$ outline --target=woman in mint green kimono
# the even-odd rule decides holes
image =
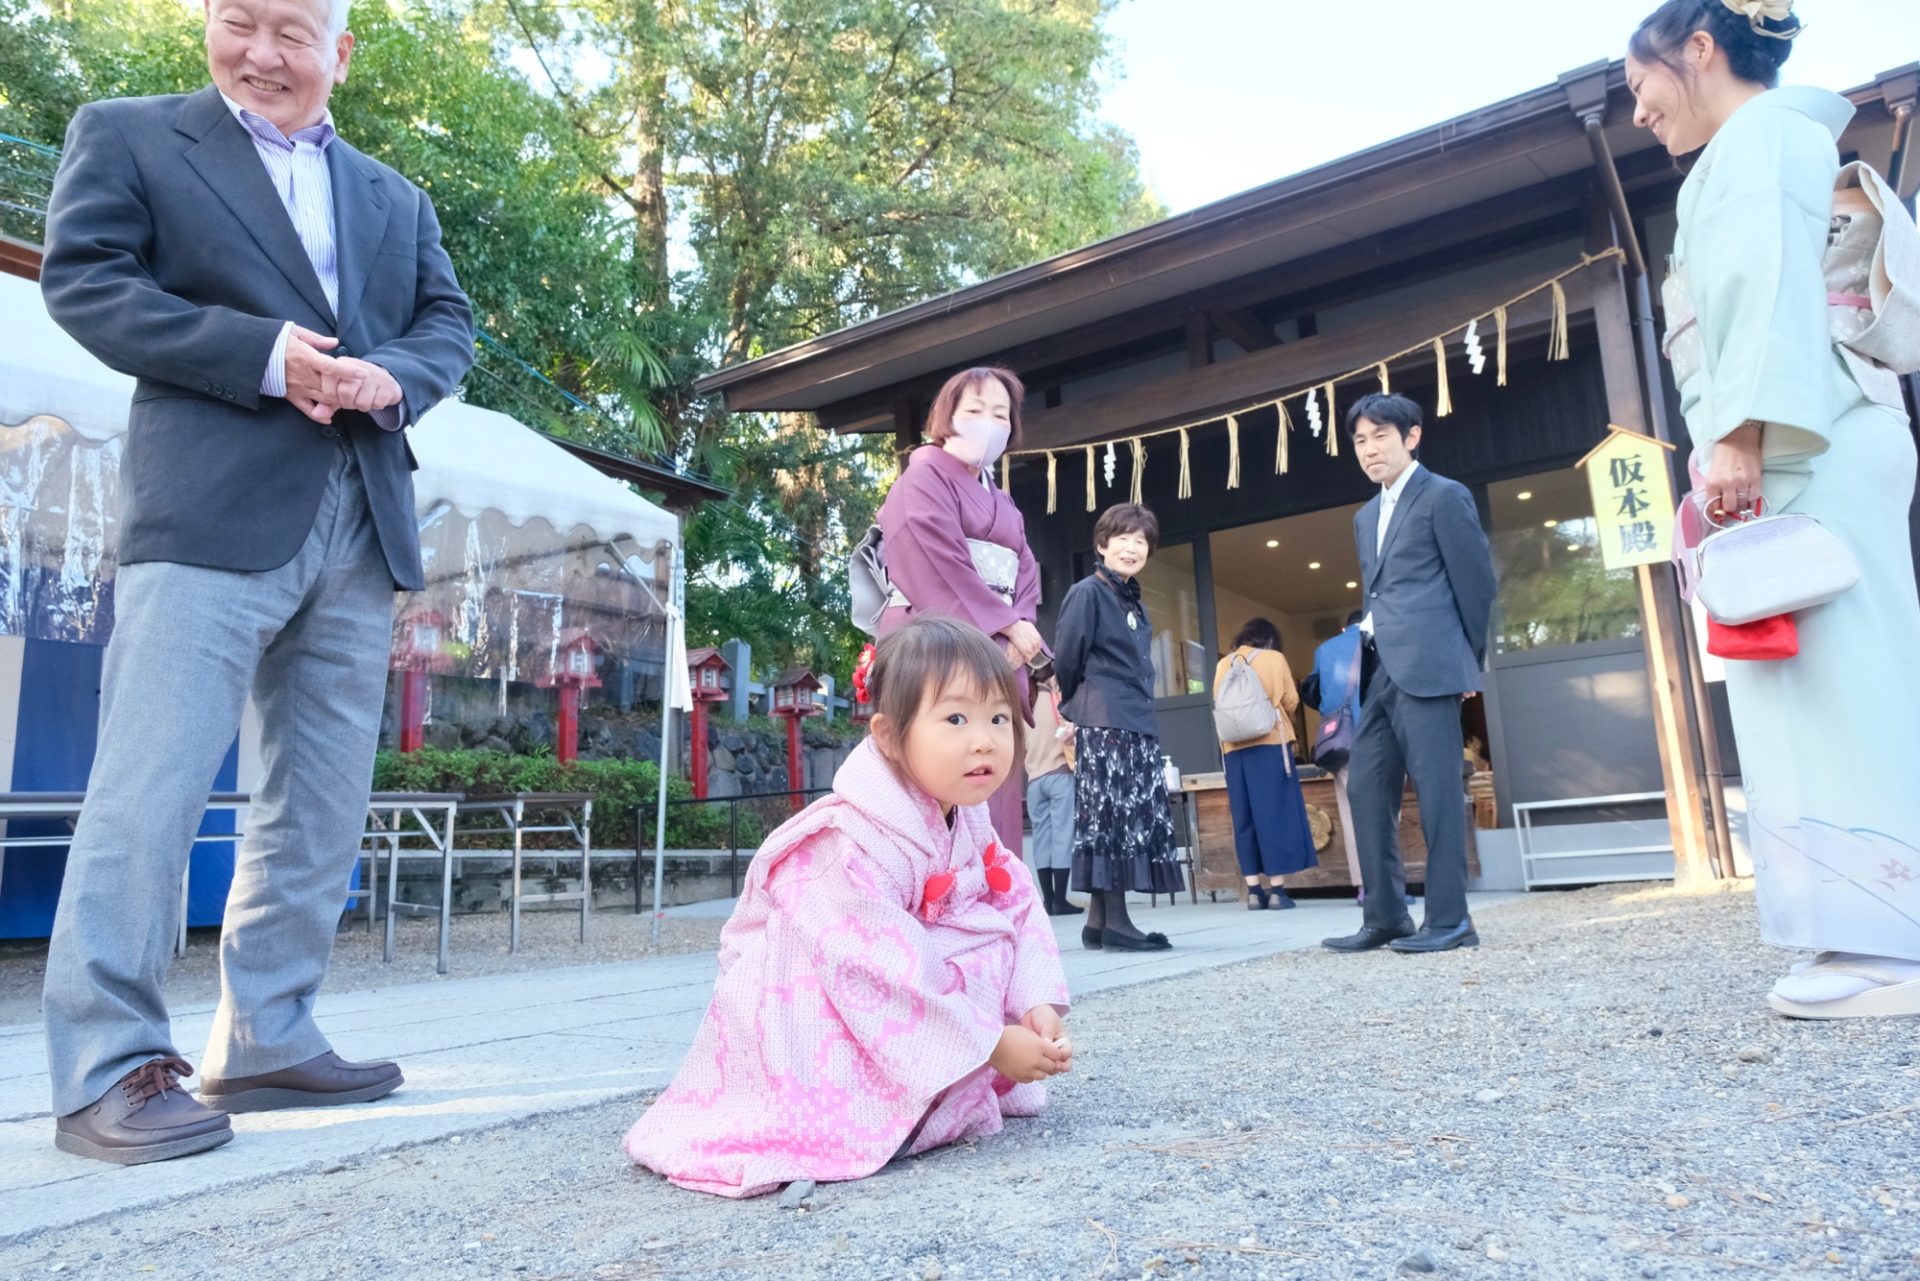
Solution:
[[[1630,41],[1627,73],[1640,123],[1677,157],[1700,151],[1678,198],[1678,231],[1666,294],[1667,350],[1681,395],[1705,510],[1729,518],[1762,510],[1810,514],[1847,543],[1863,569],[1861,582],[1833,602],[1796,614],[1800,655],[1783,661],[1729,661],[1727,683],[1749,808],[1749,831],[1763,938],[1775,945],[1815,952],[1772,986],[1768,1004],[1791,1017],[1827,1018],[1920,1014],[1920,666],[1914,661],[1920,621],[1907,518],[1915,486],[1916,456],[1896,374],[1865,354],[1911,319],[1894,297],[1878,317],[1866,277],[1882,226],[1878,208],[1866,199],[1836,203],[1837,139],[1854,111],[1844,98],[1818,89],[1773,87],[1800,27],[1789,0],[1669,0],[1643,22]]]

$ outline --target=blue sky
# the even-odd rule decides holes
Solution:
[[[1121,0],[1107,25],[1117,49],[1102,114],[1136,139],[1146,180],[1173,213],[1291,174],[1547,83],[1560,73],[1599,59],[1621,56],[1628,35],[1655,0],[1381,0],[1320,3],[1315,0]],[[1804,0],[1796,7],[1807,26],[1784,70],[1785,81],[1843,89],[1920,58],[1920,0]]]

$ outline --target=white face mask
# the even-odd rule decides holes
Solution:
[[[1005,452],[1010,436],[1010,425],[989,418],[969,417],[952,420],[953,434],[944,442],[943,448],[967,465],[984,469],[993,467]]]

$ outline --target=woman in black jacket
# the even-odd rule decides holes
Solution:
[[[1176,894],[1184,884],[1175,856],[1175,835],[1166,795],[1153,695],[1152,631],[1136,577],[1158,545],[1158,523],[1151,510],[1136,504],[1119,504],[1102,513],[1094,529],[1095,550],[1101,562],[1094,574],[1074,585],[1062,603],[1056,634],[1055,665],[1065,718],[1077,726],[1076,825],[1071,888],[1092,895],[1082,936],[1085,947],[1159,951],[1171,946],[1163,934],[1142,932],[1129,920],[1126,892]]]

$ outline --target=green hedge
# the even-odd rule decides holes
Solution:
[[[830,721],[823,721],[817,718],[808,718],[802,722],[803,737],[822,737],[836,744],[845,745],[857,742],[867,736],[866,726],[843,717]],[[716,717],[710,722],[724,734],[730,731],[755,732],[769,736],[777,743],[784,744],[786,740],[787,720],[766,715],[757,715],[740,722]]]
[[[592,841],[599,848],[652,848],[659,776],[655,763],[630,760],[581,760],[564,766],[551,756],[517,755],[491,751],[423,749],[410,754],[382,750],[375,759],[374,790],[495,794],[515,792],[573,792],[593,794]],[[729,807],[723,803],[669,807],[666,846],[675,849],[725,849],[729,836]],[[744,848],[756,847],[762,835],[759,821],[748,811],[740,814],[740,837]],[[668,780],[669,800],[692,799],[691,782],[675,775]],[[506,846],[506,842],[461,838],[464,845],[485,848]],[[562,842],[559,837],[531,837],[530,847],[552,847]],[[645,819],[636,835],[635,807],[644,805]]]

